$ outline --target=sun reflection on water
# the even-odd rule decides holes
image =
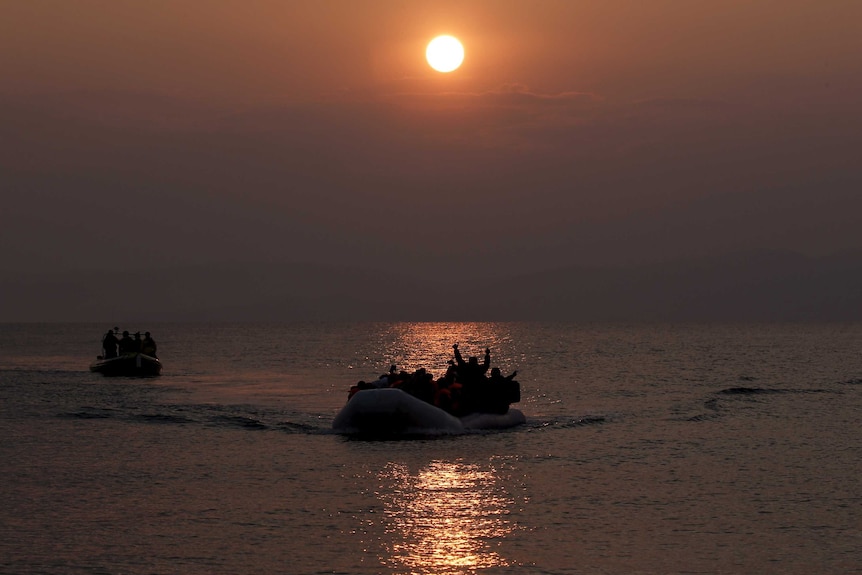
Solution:
[[[506,494],[493,467],[460,462],[434,461],[414,474],[403,464],[390,463],[379,475],[380,481],[393,487],[380,494],[387,523],[387,541],[384,545],[385,555],[380,561],[398,572],[455,575],[473,573],[476,569],[509,566],[509,562],[494,549],[515,528],[507,517],[514,500]]]
[[[401,368],[413,370],[422,366],[436,373],[445,370],[447,361],[452,358],[452,343],[459,343],[465,358],[470,355],[481,356],[486,347],[490,347],[495,357],[500,349],[510,347],[511,337],[507,324],[495,323],[406,322],[395,325],[391,347],[387,352],[389,358]]]

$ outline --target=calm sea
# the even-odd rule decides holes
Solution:
[[[384,323],[376,324],[206,325],[172,324],[119,326],[154,333],[165,366],[162,378],[113,380],[87,371],[108,325],[0,325],[0,572],[7,574],[471,574],[862,573],[862,433],[862,325],[577,325],[510,323]],[[493,366],[518,371],[527,425],[507,431],[419,440],[363,441],[331,434],[330,425],[351,384],[386,371],[390,364],[442,373],[455,341],[470,355],[491,346]]]

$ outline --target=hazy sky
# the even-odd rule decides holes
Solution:
[[[221,262],[292,262],[312,260],[449,274],[506,270],[531,270],[577,264],[627,264],[755,249],[787,249],[815,255],[862,249],[862,3],[857,0],[648,0],[387,0],[206,0],[0,0],[0,260],[7,271],[146,268]],[[460,37],[467,53],[463,67],[447,76],[431,70],[424,61],[425,44],[441,32]]]

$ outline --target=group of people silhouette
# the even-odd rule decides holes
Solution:
[[[393,387],[398,388],[416,397],[458,416],[476,412],[506,413],[510,404],[520,401],[520,387],[515,378],[517,370],[506,376],[502,375],[500,368],[495,367],[490,370],[490,377],[486,376],[490,367],[490,348],[486,348],[483,360],[480,364],[478,356],[470,356],[465,362],[458,345],[453,343],[454,358],[448,361],[448,366],[444,375],[437,379],[424,368],[420,368],[411,373],[403,370],[399,371],[396,365],[391,366],[389,372],[370,382],[361,381],[351,387],[348,399],[360,390]]]
[[[157,344],[148,331],[144,333],[144,338],[141,340],[141,332],[136,332],[133,339],[129,331],[122,331],[122,338],[118,338],[119,329],[116,327],[111,330],[109,329],[103,338],[102,342],[103,352],[103,358],[108,359],[131,353],[141,353],[156,358],[157,356]]]

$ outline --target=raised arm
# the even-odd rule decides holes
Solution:
[[[463,358],[461,354],[457,343],[453,344],[454,355],[456,362],[458,366],[462,366],[466,365],[466,363],[463,359]]]

